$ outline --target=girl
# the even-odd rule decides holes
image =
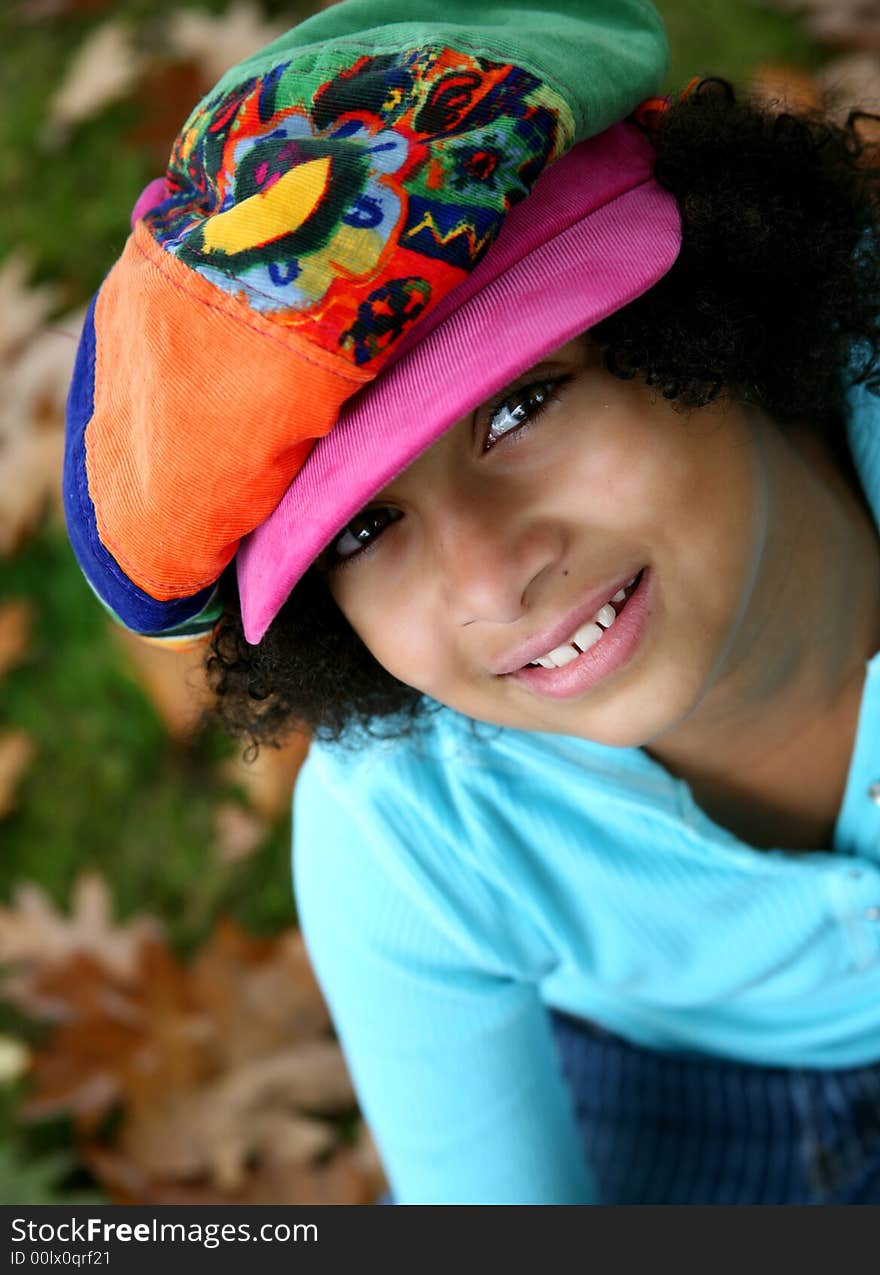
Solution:
[[[305,936],[396,1200],[405,1203],[880,1203],[880,413],[872,387],[877,347],[876,172],[855,130],[818,117],[775,116],[722,81],[694,81],[677,102],[653,100],[666,66],[662,29],[649,5],[558,5],[552,14],[506,5],[491,32],[457,11],[441,25],[406,5],[419,27],[393,25],[394,5],[352,0],[297,28],[297,53],[284,41],[224,79],[181,131],[166,178],[140,202],[132,239],[91,307],[71,395],[65,491],[71,537],[90,582],[120,621],[163,642],[210,630],[208,665],[224,724],[258,747],[305,726],[315,739],[296,788],[293,828],[296,899]]]

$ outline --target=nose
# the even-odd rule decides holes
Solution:
[[[431,535],[434,563],[443,593],[444,608],[451,622],[462,626],[478,621],[511,624],[526,613],[537,578],[557,561],[561,550],[558,533],[549,526],[530,519],[522,508],[512,509],[486,499],[485,494],[473,490],[453,502],[446,502],[437,516]]]

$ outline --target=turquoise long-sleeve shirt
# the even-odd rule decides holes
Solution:
[[[294,800],[294,884],[303,934],[397,1201],[404,1203],[589,1203],[595,1198],[551,1040],[547,1006],[583,1016],[642,1046],[782,1066],[847,1067],[880,1060],[880,650],[870,658],[845,794],[828,851],[755,850],[709,818],[696,804],[688,786],[638,747],[617,748],[573,737],[472,724],[448,708],[438,708],[420,741],[381,741],[356,754],[315,743],[299,777]],[[858,386],[850,391],[849,440],[865,492],[880,527],[880,401]]]

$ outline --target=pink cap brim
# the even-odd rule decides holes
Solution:
[[[361,508],[462,417],[546,355],[647,291],[674,263],[682,246],[678,203],[652,177],[653,151],[636,127],[623,122],[574,147],[538,179],[530,195],[510,211],[497,240],[465,282],[452,291],[416,329],[381,375],[351,399],[328,435],[318,441],[272,514],[241,542],[237,555],[237,576],[246,641],[256,645],[309,565]]]

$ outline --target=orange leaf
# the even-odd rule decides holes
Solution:
[[[221,775],[244,788],[251,807],[270,822],[289,809],[296,777],[308,751],[310,740],[305,734],[295,733],[279,747],[262,746],[255,762],[245,762],[241,755],[225,761],[221,767]]]
[[[16,808],[16,789],[25,770],[33,759],[36,750],[30,736],[24,730],[13,730],[0,733],[0,820]]]
[[[818,109],[822,106],[822,91],[814,78],[802,69],[785,64],[763,63],[750,73],[747,81],[750,92],[762,101],[765,107],[774,107],[780,112],[785,110]]]
[[[200,650],[175,651],[167,650],[156,644],[147,642],[107,617],[107,626],[114,640],[125,652],[130,672],[141,687],[163,721],[170,736],[177,741],[185,741],[197,731],[210,698],[204,674],[203,655]]]
[[[0,605],[0,677],[24,659],[29,644],[31,624],[34,612],[33,603],[24,599],[15,599]]]

